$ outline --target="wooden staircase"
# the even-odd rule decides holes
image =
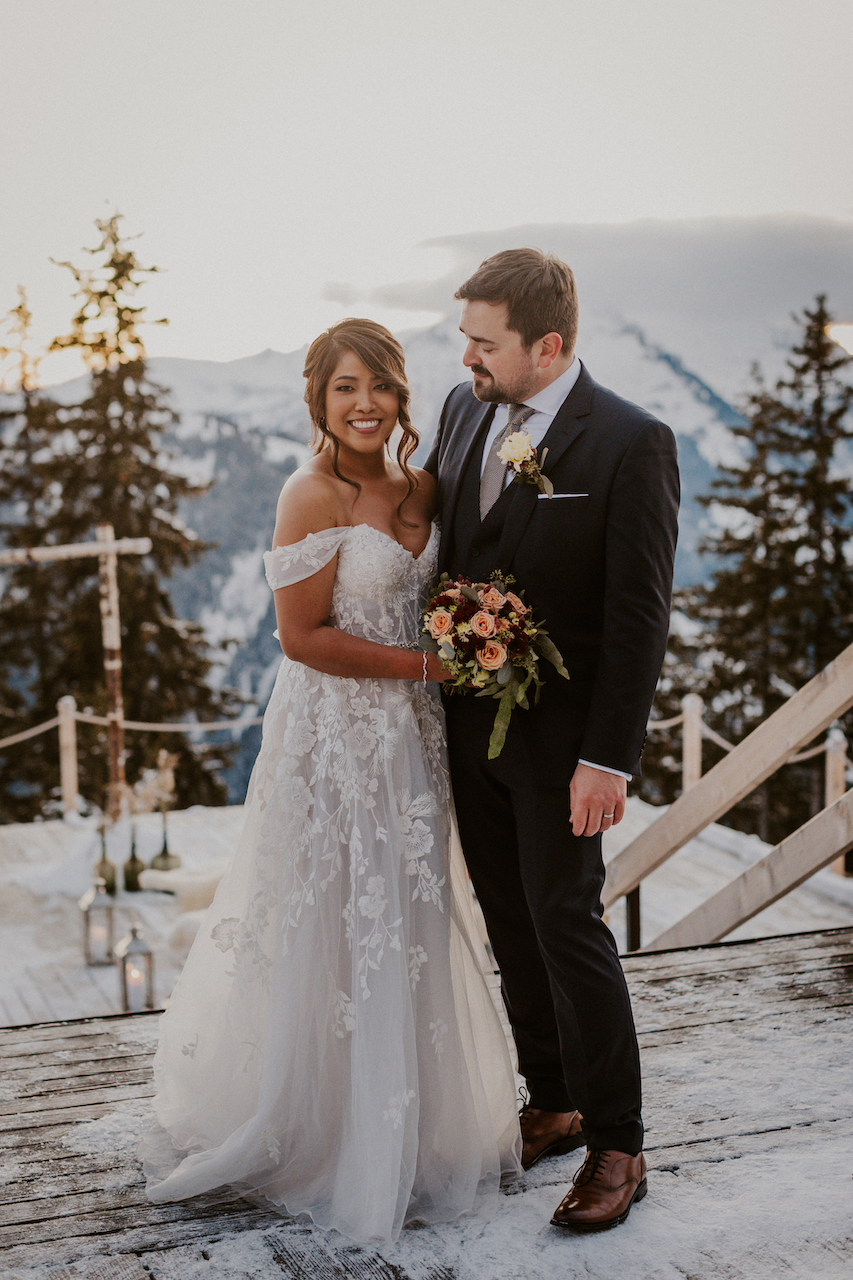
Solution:
[[[711,823],[716,821],[853,706],[853,648],[852,644],[669,807],[667,811],[609,863],[603,898],[605,907],[636,890],[645,878]],[[717,941],[853,847],[853,789],[782,842],[736,880],[642,949],[650,950],[701,945]]]

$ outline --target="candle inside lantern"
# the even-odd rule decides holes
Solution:
[[[114,948],[120,976],[123,1007],[128,1013],[136,1013],[153,1008],[153,957],[150,949],[140,934],[139,924],[133,924],[129,935]]]
[[[126,969],[127,1000],[128,1012],[140,1012],[146,1008],[146,974],[134,964],[128,961]]]
[[[108,931],[105,924],[94,922],[90,924],[89,933],[91,959],[92,963],[99,964],[106,962],[109,958],[108,952],[109,948]]]

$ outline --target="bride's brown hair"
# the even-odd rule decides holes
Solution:
[[[397,450],[397,460],[407,480],[408,491],[397,508],[398,517],[406,524],[401,515],[403,506],[417,487],[417,481],[408,464],[409,459],[419,443],[419,436],[412,425],[409,413],[410,390],[406,379],[403,348],[390,332],[378,323],[365,319],[347,318],[332,326],[313,341],[308,351],[303,375],[307,380],[305,396],[312,422],[314,455],[329,447],[334,473],[343,481],[360,491],[361,486],[339,470],[339,442],[328,429],[325,418],[326,390],[343,353],[349,351],[356,355],[373,375],[380,378],[396,391],[398,399],[398,421],[402,435]]]

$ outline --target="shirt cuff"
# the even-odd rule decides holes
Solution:
[[[632,781],[632,775],[616,769],[598,764],[585,760],[579,760],[580,763],[599,770],[622,778],[629,782]]]

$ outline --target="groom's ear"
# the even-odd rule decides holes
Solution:
[[[549,332],[539,339],[535,346],[539,348],[539,353],[537,361],[537,367],[548,370],[563,349],[563,341],[559,333]]]

